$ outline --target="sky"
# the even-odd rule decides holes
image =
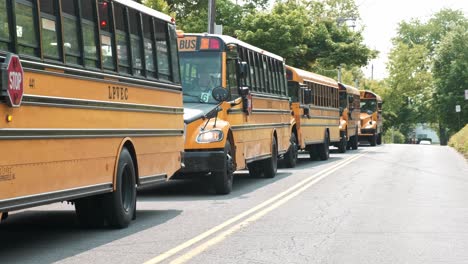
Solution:
[[[426,22],[432,15],[444,8],[448,8],[458,10],[462,10],[467,17],[468,15],[468,0],[355,0],[359,8],[361,19],[361,23],[364,24],[364,39],[369,48],[375,49],[379,51],[379,57],[371,61],[368,66],[363,68],[364,73],[367,78],[372,78],[372,64],[373,66],[373,79],[382,79],[387,77],[388,73],[386,69],[387,58],[392,46],[391,40],[396,34],[399,22],[404,21],[410,21],[413,17]]]

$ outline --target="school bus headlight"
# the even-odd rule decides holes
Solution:
[[[372,128],[373,126],[373,122],[371,121],[367,123],[365,127],[366,128]]]
[[[206,131],[200,132],[200,133],[197,137],[196,141],[199,143],[209,143],[222,141],[224,136],[222,131],[220,130],[208,130],[210,131]]]

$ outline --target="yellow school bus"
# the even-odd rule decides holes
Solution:
[[[345,84],[339,83],[340,110],[340,130],[341,136],[346,138],[348,142],[346,149],[351,149],[355,150],[358,148],[360,124],[360,94],[359,90],[351,86]],[[345,152],[345,149],[340,149],[340,152]]]
[[[278,157],[286,154],[290,144],[290,111],[286,84],[283,58],[229,36],[201,34],[185,34],[178,39],[182,83],[184,98],[184,118],[186,126],[185,131],[186,136],[184,162],[185,166],[178,175],[182,177],[205,176],[211,177],[217,194],[228,194],[232,189],[233,171],[248,168],[251,175],[256,176],[272,177],[276,175]]]
[[[382,122],[382,100],[380,96],[373,92],[368,90],[360,90],[360,107],[361,111],[360,115],[361,127],[359,135],[359,141],[368,141],[372,147],[373,146],[380,145],[382,142],[382,131],[383,127]]]
[[[11,1],[0,0],[0,60],[2,72],[0,112],[3,117],[0,121],[0,216],[4,220],[10,211],[60,201],[70,201],[74,203],[79,221],[86,226],[109,226],[117,228],[126,227],[136,215],[136,186],[146,186],[171,176],[181,167],[183,148],[183,106],[179,72],[175,26],[170,17],[129,0],[101,0],[57,1],[53,0]]]
[[[340,133],[339,88],[337,82],[330,78],[289,66],[287,66],[288,93],[291,99],[291,106],[294,116],[296,126],[293,131],[297,137],[297,142],[298,148],[309,152],[311,159],[315,159],[318,157],[322,160],[327,160],[329,157],[329,146],[334,145],[340,148],[346,148],[346,138],[341,138]]]

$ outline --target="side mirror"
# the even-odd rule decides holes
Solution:
[[[219,102],[223,102],[227,100],[228,98],[228,94],[227,90],[221,87],[217,87],[212,90],[212,96],[215,100]]]
[[[238,63],[238,70],[239,76],[242,80],[243,79],[247,78],[247,75],[249,70],[248,65],[245,61],[242,61]]]

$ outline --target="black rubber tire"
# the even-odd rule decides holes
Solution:
[[[75,209],[79,223],[82,227],[87,228],[100,228],[104,227],[106,223],[106,219],[103,206],[102,199],[102,195],[98,195],[100,196],[96,196],[81,198],[74,201]]]
[[[318,150],[317,145],[308,145],[306,148],[307,152],[308,150],[309,156],[311,161],[313,161],[317,160],[319,155],[318,154]]]
[[[329,159],[329,153],[330,155],[329,148],[329,137],[328,132],[325,132],[325,135],[324,142],[318,146],[318,148],[319,156],[320,160],[324,161]]]
[[[123,148],[120,155],[118,163],[116,183],[116,190],[113,192],[105,195],[103,200],[106,210],[106,217],[109,225],[114,228],[124,228],[128,226],[135,215],[136,209],[136,174],[133,160],[129,152],[126,148]]]
[[[347,149],[348,142],[346,134],[342,136],[338,145],[338,149],[339,153],[345,153]]]
[[[376,146],[377,142],[377,134],[374,133],[371,137],[370,136],[369,142],[371,146]]]
[[[376,141],[377,145],[381,145],[382,143],[382,136],[380,132],[377,136],[377,140]]]
[[[298,147],[296,138],[295,133],[292,133],[290,139],[290,146],[284,158],[284,165],[288,168],[293,168],[295,167],[297,163],[298,153]]]
[[[276,139],[274,136],[272,139],[272,149],[271,158],[266,159],[262,161],[262,168],[263,174],[265,178],[273,178],[276,176],[278,164],[278,149]]]
[[[225,156],[226,158],[225,162],[226,162],[225,166],[226,170],[222,172],[213,172],[212,174],[214,185],[214,187],[216,194],[224,195],[229,194],[232,190],[233,183],[234,163],[232,150],[231,145],[229,140],[227,140],[224,149]]]
[[[261,168],[262,164],[258,161],[254,161],[256,162],[252,162],[247,165],[249,173],[250,176],[254,178],[259,178],[263,176],[263,172]]]

